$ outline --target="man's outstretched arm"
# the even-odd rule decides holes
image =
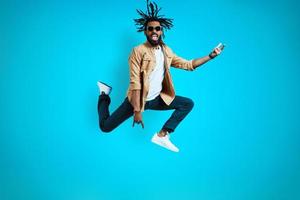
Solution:
[[[189,60],[189,61],[184,59],[180,57],[175,54],[173,54],[174,56],[172,60],[171,66],[182,69],[190,71],[194,70],[198,67],[202,65],[208,61],[214,58],[221,53],[221,50],[218,48],[214,48],[212,52],[207,56],[201,57],[203,58],[198,58],[193,60]]]
[[[214,58],[220,54],[221,52],[222,51],[218,48],[216,48],[207,56],[205,56],[201,58],[195,59],[192,61],[193,68],[195,69],[200,66],[207,62],[208,61]]]

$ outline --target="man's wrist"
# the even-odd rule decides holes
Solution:
[[[210,59],[213,59],[217,56],[213,56],[211,52],[209,55],[208,55]]]

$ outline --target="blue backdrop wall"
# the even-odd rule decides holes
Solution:
[[[97,104],[98,92],[96,81],[101,80],[113,86],[111,112],[124,100],[129,78],[127,60],[132,48],[145,41],[144,35],[137,33],[133,21],[137,16],[135,8],[145,9],[145,1],[132,0],[126,1],[45,1],[8,1],[2,0],[0,4],[0,95],[0,200],[28,199],[35,200],[44,199],[59,200],[69,199],[80,200],[149,199],[264,200],[300,200],[300,135],[299,116],[300,112],[299,69],[298,63],[300,44],[298,40],[300,32],[299,0],[260,1],[254,0],[200,1],[192,0],[178,1],[162,0],[157,2],[163,9],[163,14],[174,19],[174,28],[166,33],[165,42],[180,56],[190,59],[207,55],[219,41],[228,44],[222,55],[193,72],[171,69],[177,94],[192,98],[195,103],[194,109],[178,128],[171,139],[182,150],[176,154],[154,145],[150,141],[151,137],[163,124],[172,111],[161,112],[149,111],[144,113],[145,130],[140,127],[132,128],[132,117],[110,134],[102,134],[98,127]]]

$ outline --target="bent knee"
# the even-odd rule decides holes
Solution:
[[[192,110],[192,109],[194,106],[194,101],[191,99],[187,98],[185,105],[188,110]]]
[[[112,131],[113,129],[110,128],[102,124],[100,124],[100,130],[105,133],[108,133]]]

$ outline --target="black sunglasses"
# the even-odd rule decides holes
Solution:
[[[151,32],[155,29],[157,31],[161,31],[162,29],[162,27],[160,26],[152,27],[154,26],[149,26],[148,25],[147,30]]]

